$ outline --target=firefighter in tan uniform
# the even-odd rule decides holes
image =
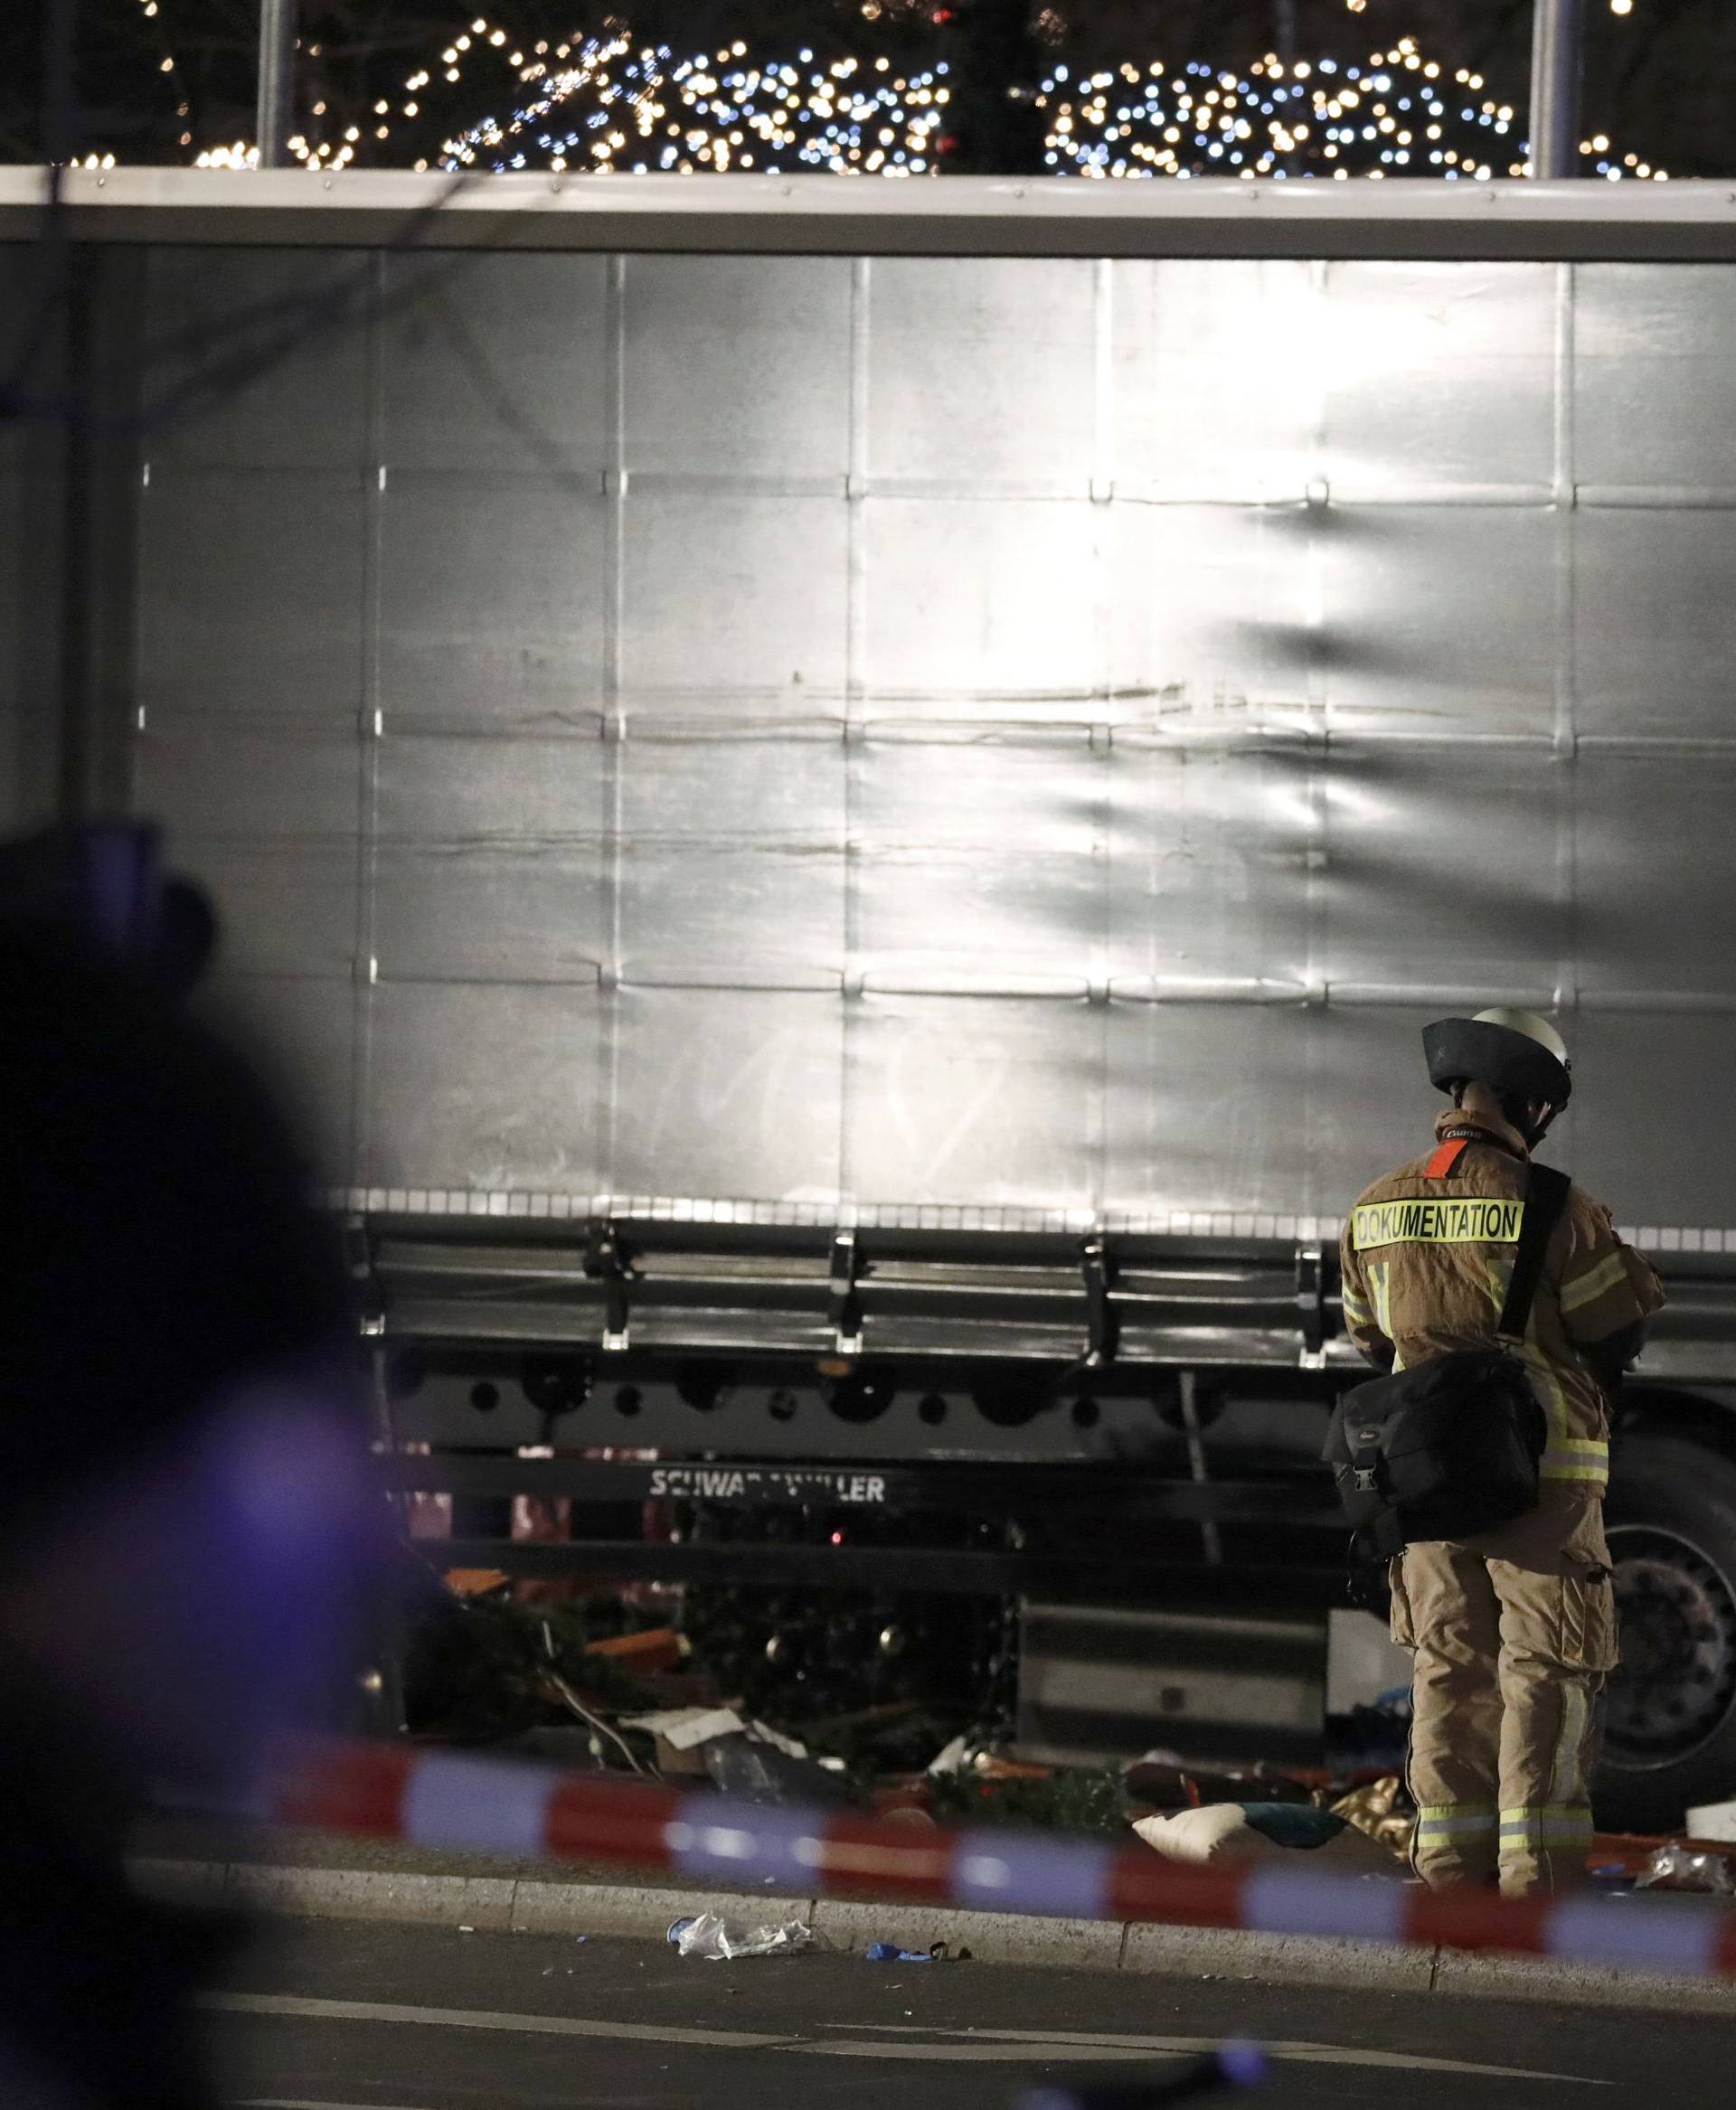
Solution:
[[[1590,1775],[1596,1757],[1599,1694],[1618,1659],[1616,1611],[1601,1512],[1609,1463],[1609,1401],[1663,1296],[1655,1270],[1618,1237],[1608,1211],[1574,1186],[1549,1242],[1522,1354],[1548,1417],[1538,1508],[1475,1540],[1411,1543],[1392,1565],[1393,1639],[1415,1653],[1409,1781],[1420,1810],[1414,1866],[1429,1886],[1495,1879],[1509,1897],[1551,1891],[1581,1880],[1591,1835]],[[1523,1199],[1530,1153],[1570,1096],[1566,1046],[1547,1022],[1524,1011],[1497,1009],[1430,1026],[1423,1034],[1432,1082],[1454,1099],[1436,1122],[1437,1147],[1371,1186],[1346,1223],[1342,1247],[1344,1320],[1360,1350],[1381,1368],[1403,1368],[1451,1351],[1497,1347],[1496,1324],[1513,1266],[1518,1210],[1382,1211],[1378,1204],[1411,1200]]]

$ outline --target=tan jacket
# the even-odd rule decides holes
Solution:
[[[1437,1121],[1438,1150],[1395,1170],[1366,1191],[1346,1222],[1341,1244],[1344,1314],[1348,1331],[1364,1354],[1400,1368],[1455,1350],[1498,1347],[1495,1330],[1516,1252],[1529,1155],[1518,1133],[1492,1115],[1449,1108]],[[1577,1483],[1586,1493],[1601,1493],[1608,1481],[1609,1428],[1606,1396],[1581,1352],[1635,1326],[1665,1303],[1661,1285],[1650,1262],[1618,1239],[1608,1210],[1575,1187],[1550,1239],[1523,1352],[1548,1415],[1550,1434],[1541,1469],[1545,1481]],[[1418,1201],[1437,1205],[1421,1209],[1384,1206]],[[1462,1138],[1466,1147],[1451,1154],[1451,1142]]]

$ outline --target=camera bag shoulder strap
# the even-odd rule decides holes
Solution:
[[[1513,1270],[1496,1331],[1504,1340],[1524,1342],[1549,1240],[1566,1207],[1571,1183],[1568,1175],[1552,1168],[1533,1163],[1529,1168],[1522,1221]]]

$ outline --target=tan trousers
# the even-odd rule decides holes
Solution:
[[[1413,1717],[1407,1778],[1420,1812],[1415,1870],[1431,1887],[1497,1879],[1504,1894],[1519,1898],[1582,1883],[1591,1836],[1590,1779],[1597,1757],[1601,1692],[1618,1659],[1616,1615],[1600,1500],[1564,1484],[1547,1487],[1540,1510],[1475,1541],[1413,1544],[1392,1565],[1392,1639],[1414,1652]]]

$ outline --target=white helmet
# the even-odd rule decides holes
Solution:
[[[1550,1022],[1527,1010],[1493,1006],[1468,1019],[1445,1019],[1425,1028],[1422,1035],[1431,1082],[1446,1093],[1474,1079],[1527,1101],[1545,1104],[1558,1111],[1567,1104],[1571,1095],[1571,1063],[1564,1041]]]

